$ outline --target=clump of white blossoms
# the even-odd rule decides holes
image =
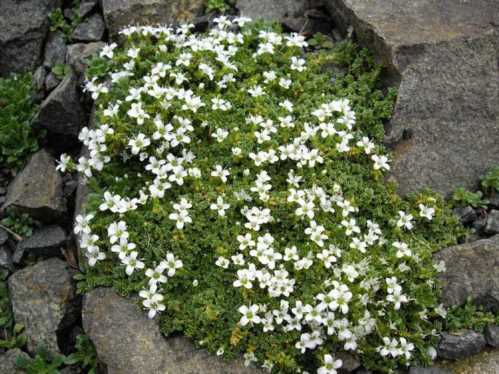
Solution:
[[[168,27],[130,27],[123,30],[125,46],[107,45],[92,64],[86,88],[96,102],[95,127],[81,129],[80,139],[89,151],[77,161],[75,168],[88,179],[91,195],[74,227],[84,255],[88,258],[87,280],[95,277],[128,293],[138,292],[150,318],[160,317],[163,332],[183,331],[217,354],[230,357],[243,352],[247,364],[259,364],[268,371],[336,373],[343,361],[334,358],[338,350],[358,353],[367,367],[404,365],[429,358],[426,350],[433,342],[437,302],[429,239],[444,220],[440,201],[423,193],[414,201],[401,200],[384,184],[382,172],[390,169],[389,159],[364,121],[379,129],[383,115],[368,105],[383,99],[377,91],[364,102],[359,88],[349,89],[346,80],[337,86],[321,71],[317,61],[304,55],[307,40],[299,34],[283,34],[269,27],[257,27],[244,18],[217,18],[213,29],[203,34],[191,33],[192,26]],[[59,168],[62,172],[75,166],[64,154]]]

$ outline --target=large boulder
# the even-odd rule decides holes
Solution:
[[[167,24],[182,21],[189,21],[201,14],[204,4],[204,0],[102,0],[102,7],[105,21],[111,38],[115,38],[118,34],[120,30],[129,25],[144,25]]]
[[[73,272],[66,262],[56,258],[52,258],[15,272],[8,280],[13,312],[16,323],[24,324],[25,328],[24,332],[28,339],[27,344],[28,350],[33,351],[41,344],[53,352],[60,352],[58,344],[58,335],[65,329],[71,326],[78,318],[79,305],[74,284],[72,280]]]
[[[72,139],[76,139],[82,124],[85,123],[86,117],[80,98],[80,92],[78,80],[75,74],[69,73],[41,104],[39,113],[36,122],[39,127],[46,129],[49,133],[49,138],[55,139],[59,138],[63,141],[67,141]],[[64,143],[59,145],[64,148]],[[65,144],[71,144],[70,142]]]
[[[110,289],[100,288],[92,291],[84,297],[82,316],[85,333],[90,337],[96,348],[99,359],[107,365],[108,374],[126,374],[161,373],[192,374],[196,373],[211,374],[240,374],[261,373],[256,369],[244,367],[240,360],[227,362],[196,348],[187,338],[177,337],[165,339],[160,333],[158,325],[155,320],[148,319],[146,313],[132,301],[120,296]]]
[[[35,218],[47,222],[51,222],[61,217],[66,211],[66,202],[63,196],[62,183],[62,179],[55,167],[55,161],[51,155],[45,150],[41,150],[32,156],[25,168],[20,172],[9,186],[6,201],[1,209],[11,206],[28,213]]]
[[[0,54],[0,76],[5,76],[12,72],[27,71],[35,68],[41,60],[45,38],[49,27],[49,21],[48,17],[49,13],[61,4],[61,0],[0,0],[0,7]]]
[[[499,312],[499,234],[488,239],[484,239],[451,247],[446,248],[433,255],[436,262],[444,261],[446,270],[439,275],[442,282],[442,300],[446,306],[454,306],[463,304],[468,298],[494,312]]]
[[[400,192],[404,194],[428,186],[447,195],[457,186],[472,187],[486,170],[499,162],[498,146],[499,142],[499,90],[498,49],[499,2],[488,0],[460,1],[450,0],[326,0],[326,4],[344,29],[352,25],[358,40],[372,50],[378,58],[390,71],[392,79],[400,84],[393,117],[388,127],[386,142],[393,147],[395,159],[392,165],[392,175],[398,181]]]

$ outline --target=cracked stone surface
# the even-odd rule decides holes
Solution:
[[[392,177],[399,182],[399,192],[403,194],[428,186],[447,195],[459,184],[471,189],[488,168],[499,163],[499,71],[498,67],[499,35],[499,1],[493,0],[454,1],[450,0],[326,0],[326,4],[343,30],[352,25],[360,43],[370,48],[378,59],[389,68],[392,80],[399,83],[398,96],[393,117],[388,127],[386,141],[394,150],[395,159],[392,165]]]

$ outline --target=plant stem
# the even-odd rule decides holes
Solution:
[[[19,241],[23,240],[23,237],[22,237],[7,227],[1,224],[0,223],[0,228],[1,228],[13,236],[15,240]]]

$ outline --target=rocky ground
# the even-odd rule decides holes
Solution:
[[[119,29],[128,24],[167,23],[191,20],[202,30],[214,16],[203,14],[204,0],[83,0],[76,9],[56,0],[1,0],[0,5],[0,76],[19,71],[33,70],[40,108],[35,126],[47,130],[43,148],[31,157],[25,168],[16,175],[6,168],[0,168],[0,203],[3,211],[10,207],[26,213],[39,223],[30,237],[20,238],[0,228],[0,268],[9,274],[8,285],[15,322],[25,326],[26,351],[0,349],[0,373],[15,373],[15,357],[33,353],[36,346],[42,344],[52,351],[66,354],[74,350],[75,336],[85,331],[95,345],[104,373],[249,373],[257,370],[245,368],[240,361],[227,363],[196,348],[184,337],[164,339],[155,323],[147,318],[134,303],[107,289],[97,289],[81,297],[77,292],[73,277],[78,271],[78,254],[71,233],[74,211],[81,201],[77,196],[78,180],[76,176],[63,177],[56,171],[54,158],[64,151],[76,156],[81,151],[77,137],[80,128],[88,124],[91,100],[80,90],[87,59],[109,40],[116,40]],[[320,31],[334,42],[349,36],[370,48],[387,67],[386,82],[400,87],[394,115],[387,127],[387,141],[396,156],[392,176],[399,182],[401,194],[426,186],[447,194],[460,185],[475,189],[480,175],[499,162],[499,80],[498,73],[499,29],[499,2],[483,0],[468,1],[412,0],[238,0],[234,11],[253,18],[263,17],[281,22],[286,29],[311,34]],[[473,232],[468,242],[442,250],[434,257],[447,265],[443,276],[443,302],[448,306],[460,305],[468,299],[495,313],[499,313],[499,197],[498,193],[490,195],[486,207],[463,206],[454,212]],[[499,370],[499,330],[499,326],[489,325],[483,334],[469,330],[443,334],[438,349],[438,358],[452,362],[486,351],[476,358],[453,364],[443,361],[433,368],[411,368],[409,373],[474,373],[493,374]],[[69,28],[50,29],[49,14],[62,5]],[[368,373],[351,357],[347,368],[358,373]],[[54,73],[54,66],[70,66],[63,76]]]

